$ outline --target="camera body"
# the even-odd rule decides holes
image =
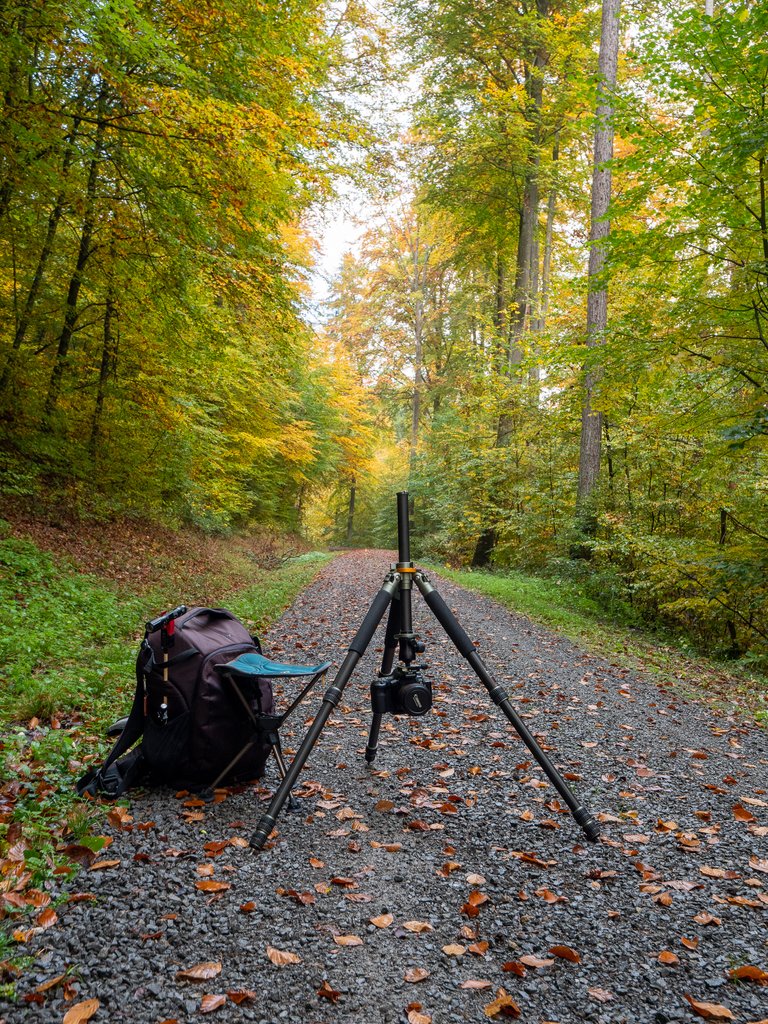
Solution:
[[[371,701],[374,714],[385,714],[421,716],[432,708],[432,691],[431,684],[423,678],[416,668],[402,668],[398,667],[391,675],[378,678],[371,683]]]

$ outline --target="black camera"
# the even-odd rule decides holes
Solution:
[[[371,701],[374,714],[406,714],[416,716],[425,714],[432,707],[432,693],[431,684],[427,681],[414,669],[398,669],[390,675],[376,679],[371,685]]]

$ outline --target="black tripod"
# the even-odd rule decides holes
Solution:
[[[261,849],[275,825],[279,813],[333,709],[338,706],[345,687],[366,650],[385,612],[390,611],[386,631],[382,667],[379,678],[371,685],[372,721],[365,757],[369,764],[375,759],[382,716],[386,713],[418,715],[426,713],[432,705],[431,687],[413,661],[425,650],[413,631],[411,598],[414,582],[447,635],[486,688],[492,701],[500,708],[522,739],[589,839],[595,842],[599,836],[599,826],[588,810],[581,805],[560,773],[542,749],[512,706],[507,693],[494,679],[456,618],[422,571],[415,568],[411,560],[407,492],[398,492],[397,499],[399,560],[387,575],[354,638],[331,686],[324,695],[322,705],[250,841],[252,848]],[[394,658],[399,649],[399,665],[393,670]]]

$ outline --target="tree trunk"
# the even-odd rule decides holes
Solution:
[[[110,278],[107,289],[103,327],[103,337],[102,354],[89,442],[89,450],[92,457],[96,455],[101,437],[101,422],[107,386],[110,376],[114,376],[117,363],[117,344],[118,336],[115,330],[115,322],[117,318],[116,300],[113,277],[110,271]],[[114,248],[109,257],[114,258]]]
[[[64,319],[58,342],[56,357],[50,380],[42,417],[42,429],[48,432],[51,428],[53,415],[57,407],[63,375],[78,316],[78,300],[86,265],[91,254],[91,246],[96,214],[96,194],[103,139],[106,90],[102,85],[99,97],[98,109],[99,113],[92,156],[87,180],[85,210],[76,263],[69,284]]]
[[[610,232],[608,214],[611,192],[611,172],[610,163],[613,153],[612,96],[616,82],[619,40],[619,16],[621,0],[603,0],[601,36],[598,67],[599,79],[598,85],[591,202],[586,344],[590,350],[603,344],[607,325],[607,289],[604,277],[606,257],[606,241]],[[577,531],[588,537],[595,536],[597,523],[593,502],[593,493],[599,479],[601,451],[602,413],[593,409],[594,390],[600,378],[600,366],[593,360],[585,370],[577,499]]]
[[[66,201],[66,192],[63,186],[49,217],[46,234],[32,281],[20,316],[17,323],[11,348],[0,381],[0,393],[4,393],[12,379],[17,357],[29,328],[46,267],[52,251],[59,223],[63,214]],[[66,181],[74,155],[74,143],[80,126],[80,118],[76,116],[68,140],[62,163],[61,176],[62,182]]]
[[[354,518],[356,494],[356,483],[353,478],[350,485],[350,492],[348,506],[346,532],[346,543],[349,547],[352,541],[354,522]]]

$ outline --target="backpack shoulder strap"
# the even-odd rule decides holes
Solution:
[[[138,764],[130,774],[110,771],[115,762],[143,735],[145,723],[144,693],[145,689],[144,669],[152,653],[145,639],[136,664],[136,688],[130,713],[125,726],[102,766],[91,770],[77,781],[76,790],[79,795],[87,795],[94,797],[101,795],[113,799],[121,795],[136,779]],[[147,652],[148,656],[142,659],[141,654]]]

